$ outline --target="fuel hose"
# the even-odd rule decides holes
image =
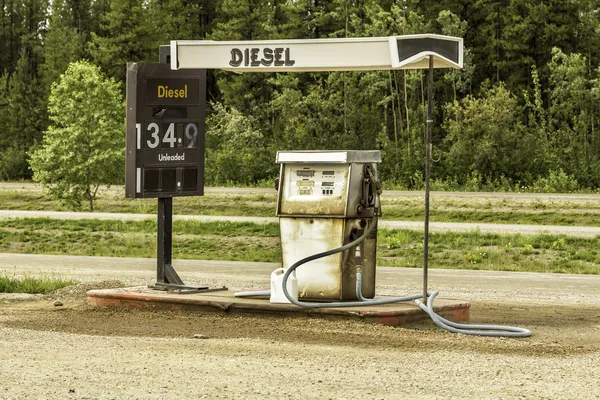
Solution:
[[[361,272],[357,272],[356,289],[356,293],[359,301],[345,302],[319,303],[305,302],[294,299],[287,290],[287,279],[298,267],[311,261],[347,250],[360,244],[373,230],[377,224],[377,213],[375,213],[367,230],[357,239],[341,247],[309,256],[298,261],[288,268],[283,276],[282,288],[286,297],[291,303],[304,308],[329,308],[350,307],[388,304],[413,300],[424,311],[430,316],[436,325],[450,332],[476,336],[507,337],[523,338],[531,336],[531,331],[523,328],[517,327],[497,325],[476,325],[455,323],[444,318],[434,312],[433,302],[438,293],[437,291],[428,294],[427,306],[417,299],[423,298],[421,294],[396,298],[382,299],[369,299],[362,296],[362,276]]]

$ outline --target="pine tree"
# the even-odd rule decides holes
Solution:
[[[205,39],[212,30],[213,22],[216,16],[216,0],[204,0],[200,1],[188,0],[153,0],[148,3],[149,11],[154,21],[160,32],[161,44],[169,44],[169,40],[192,40]]]
[[[66,69],[69,63],[81,57],[82,50],[80,40],[76,29],[74,28],[75,22],[72,18],[73,14],[64,0],[53,0],[52,9],[52,13],[49,22],[49,27],[44,39],[44,62],[40,67],[41,82],[48,94],[52,84]]]
[[[26,153],[41,137],[45,122],[45,97],[39,81],[38,68],[43,58],[43,51],[41,38],[45,28],[46,12],[48,5],[47,0],[29,0],[18,2],[7,0],[5,4],[4,22],[9,22],[4,27],[4,37],[9,39],[5,61],[3,78],[0,83],[3,100],[0,101],[0,127],[2,127],[2,143],[5,147],[0,157],[0,177],[7,179],[22,179],[30,176],[26,160]]]
[[[35,70],[32,69],[32,62],[27,52],[23,49],[16,71],[8,79],[8,89],[5,93],[6,106],[0,122],[0,126],[4,126],[3,141],[7,148],[0,156],[0,170],[6,179],[21,179],[30,177],[32,173],[28,170],[26,152],[36,144],[41,138],[45,122],[45,97],[44,92],[36,77]]]
[[[110,76],[124,83],[127,62],[156,62],[158,58],[158,52],[159,40],[157,28],[154,24],[144,1],[140,0],[110,0],[110,10],[101,16],[101,34],[92,34],[92,41],[91,54],[94,59],[106,72]]]

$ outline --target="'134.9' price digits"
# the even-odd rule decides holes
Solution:
[[[142,136],[145,138],[144,144],[146,148],[154,149],[158,147],[163,148],[173,148],[177,147],[192,148],[196,149],[199,131],[197,123],[157,123],[153,122],[146,125],[144,135],[142,135],[142,124],[136,124],[138,149],[140,148]]]

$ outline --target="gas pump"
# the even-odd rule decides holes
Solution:
[[[380,186],[377,176],[377,168],[382,159],[379,151],[301,151],[277,152],[277,161],[280,165],[280,174],[276,214],[279,218],[283,269],[287,269],[298,260],[328,250],[341,247],[357,239],[363,235],[367,226],[371,226],[370,232],[357,246],[330,256],[317,259],[296,271],[299,299],[325,301],[356,300],[357,272],[361,272],[362,294],[367,297],[375,297],[377,230],[375,217],[380,213],[378,206],[378,193]]]
[[[394,298],[375,299],[377,221],[380,214],[380,202],[381,186],[377,178],[377,167],[381,160],[380,151],[296,151],[277,153],[277,161],[280,165],[277,212],[280,223],[282,258],[282,268],[277,269],[284,275],[277,275],[277,284],[271,281],[271,292],[239,293],[240,296],[272,294],[274,289],[278,294],[276,302],[282,302],[281,291],[288,303],[307,308],[351,307],[388,304],[413,300],[439,326],[451,332],[481,336],[512,337],[527,337],[532,334],[529,330],[513,326],[459,324],[443,318],[434,311],[433,303],[438,291],[424,293],[424,302],[420,301],[420,294]]]

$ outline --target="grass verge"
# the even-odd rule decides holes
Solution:
[[[36,254],[60,254],[94,256],[136,257],[148,258],[156,256],[156,221],[62,220],[37,218],[27,219],[4,220],[0,229],[0,252]],[[280,259],[279,240],[279,229],[277,224],[263,224],[220,222],[173,221],[173,257],[187,259],[211,259],[241,261],[274,261]]]
[[[448,232],[430,234],[430,267],[435,268],[538,272],[600,274],[600,238],[578,238],[561,235],[510,235],[484,234],[477,232]],[[39,254],[57,254],[152,258],[156,256],[156,221],[57,220],[41,218],[5,220],[0,229],[0,252]],[[224,222],[175,221],[173,228],[173,258],[185,259],[279,262],[281,256],[278,225]],[[422,267],[423,245],[422,233],[416,231],[380,229],[378,239],[378,266]]]
[[[563,200],[547,200],[542,197],[533,199],[529,198],[519,199],[493,198],[482,200],[482,198],[434,198],[432,202],[431,219],[440,222],[469,222],[554,225],[597,226],[600,220],[600,199],[578,201],[567,198]],[[174,213],[182,215],[209,215],[274,217],[276,208],[276,192],[259,194],[253,193],[232,194],[212,193],[199,197],[186,197],[174,198]],[[39,191],[30,191],[2,190],[0,194],[0,209],[9,210],[52,211],[72,211],[58,200],[52,200]],[[100,196],[95,207],[97,212],[146,214],[156,214],[156,199],[124,199],[121,193],[109,192]],[[382,205],[385,220],[397,220],[422,221],[424,215],[422,199],[413,197],[386,199],[384,194]]]
[[[431,220],[438,222],[458,222],[462,223],[466,222],[510,224],[549,225],[572,226],[598,226],[600,219],[600,213],[560,211],[526,212],[519,211],[471,210],[437,210],[433,209],[430,213]],[[384,218],[390,220],[422,221],[424,218],[424,212],[422,208],[409,208],[389,207],[384,207]]]
[[[174,198],[174,210],[177,214],[186,215],[219,215],[242,216],[274,216],[276,205],[276,193],[271,194],[233,195],[212,195]],[[0,195],[0,209],[9,210],[52,211],[74,211],[66,205],[39,192],[1,190]],[[95,212],[148,214],[157,214],[157,199],[125,199],[123,193],[118,194],[108,194],[100,195],[95,204]]]
[[[23,277],[11,277],[3,273],[0,277],[0,292],[5,293],[18,293],[41,294],[48,294],[56,290],[77,284],[77,281],[70,279],[66,279],[58,277],[50,276],[35,277],[27,275]]]
[[[600,274],[600,256],[597,249],[600,244],[600,238],[577,238],[564,235],[510,235],[488,234],[473,231],[459,233],[455,232],[435,233],[430,235],[430,267],[435,268],[535,272],[590,274]],[[378,238],[378,265],[419,268],[423,265],[423,238],[421,232],[405,230],[380,230]]]

